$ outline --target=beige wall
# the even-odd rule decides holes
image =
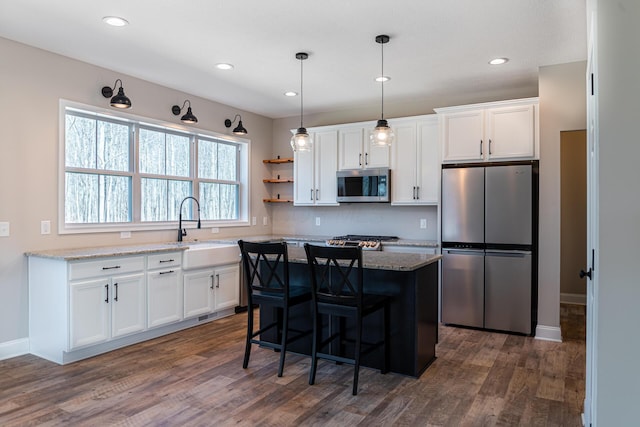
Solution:
[[[587,261],[587,200],[586,185],[587,181],[586,130],[561,132],[561,258],[560,284],[561,300],[574,301],[581,299],[586,299],[586,280],[579,277],[580,269],[586,269],[591,260]]]
[[[539,282],[538,327],[537,336],[546,336],[541,330],[541,326],[551,328],[546,338],[561,338],[553,333],[559,333],[560,275],[560,131],[586,129],[586,86],[585,82],[586,62],[582,61],[568,64],[540,67],[539,74],[540,118],[540,180],[539,263]]]
[[[0,351],[2,344],[28,337],[28,305],[27,260],[22,253],[33,250],[170,241],[176,240],[176,230],[133,232],[131,239],[120,239],[119,233],[57,235],[58,153],[58,138],[59,102],[61,98],[108,109],[108,101],[100,93],[101,86],[112,85],[116,78],[122,78],[127,96],[132,99],[133,107],[128,113],[174,123],[180,122],[170,111],[171,105],[180,104],[188,98],[199,121],[195,128],[228,134],[230,130],[224,127],[224,120],[240,112],[252,146],[252,174],[251,215],[261,218],[270,214],[262,199],[266,192],[262,182],[263,168],[262,159],[271,155],[272,120],[261,116],[222,105],[134,78],[0,38],[0,95],[0,221],[10,222],[11,237],[0,237]],[[221,228],[219,234],[212,234],[210,229],[189,231],[189,237],[207,239],[228,236],[271,233],[271,226],[263,227],[261,219],[256,227]],[[40,235],[40,220],[51,220],[51,235]]]

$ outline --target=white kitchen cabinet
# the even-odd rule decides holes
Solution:
[[[434,115],[396,121],[390,123],[396,135],[396,140],[392,146],[392,170],[391,183],[392,187],[391,200],[391,205],[433,205],[438,203],[438,199],[440,180],[440,160],[438,134],[438,118]]]
[[[538,98],[528,98],[524,99],[435,109],[440,118],[442,153],[442,159],[444,163],[478,161],[494,161],[528,159],[539,158],[538,112]]]
[[[337,189],[336,171],[337,167],[337,130],[327,130],[323,131],[313,132],[313,145],[311,151],[298,151],[294,153],[294,206],[313,206],[320,205],[339,206],[336,201]]]
[[[339,141],[338,148],[339,170],[375,168],[382,168],[389,167],[390,161],[390,151],[388,146],[378,146],[371,143],[369,136],[369,129],[361,126],[353,127],[341,127],[338,129]]]
[[[147,323],[149,328],[155,327],[182,320],[182,294],[181,271],[180,267],[168,267],[164,269],[155,270],[147,272]]]
[[[146,328],[145,315],[145,291],[144,272],[133,274],[70,282],[70,349],[73,349],[106,341],[113,337],[118,337],[141,331]]]
[[[184,317],[186,318],[208,314],[220,310],[229,308],[233,308],[239,304],[239,264],[230,265],[185,272],[184,275]]]

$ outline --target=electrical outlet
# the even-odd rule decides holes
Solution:
[[[420,228],[423,229],[427,229],[427,219],[420,219]]]
[[[51,230],[51,225],[49,220],[45,220],[41,221],[41,230],[40,230],[42,235],[46,235],[50,234]]]
[[[8,222],[0,222],[0,237],[6,237],[10,236],[10,223]]]
[[[263,218],[263,226],[268,226],[268,218],[269,217],[265,216]]]
[[[219,233],[219,228],[217,227],[212,227],[211,229],[211,233],[213,233],[214,234]]]
[[[129,231],[124,231],[120,233],[121,240],[122,239],[132,238],[131,237],[131,232]]]
[[[252,224],[254,227],[257,223],[257,219],[256,217],[252,217]]]
[[[320,217],[315,217],[315,224],[316,226],[320,226],[321,222]]]

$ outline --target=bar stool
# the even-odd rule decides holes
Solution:
[[[289,328],[289,311],[291,307],[311,300],[311,294],[308,288],[290,286],[288,256],[286,243],[256,243],[239,240],[238,244],[240,248],[246,275],[248,304],[248,317],[246,341],[243,368],[247,368],[249,361],[252,343],[280,351],[280,358],[278,372],[278,377],[282,376],[284,367],[287,345],[299,338],[310,333],[311,331],[300,331]],[[260,310],[264,307],[273,307],[278,309],[280,313],[275,321],[254,331],[254,304],[260,305]],[[276,343],[260,339],[259,335],[270,330],[275,330],[278,338]],[[289,331],[296,333],[293,337],[289,337]]]
[[[314,323],[312,347],[312,361],[308,384],[314,385],[318,358],[354,365],[353,395],[357,394],[361,356],[383,346],[383,356],[381,374],[389,371],[390,353],[389,343],[390,323],[390,297],[381,295],[363,293],[362,249],[358,247],[324,247],[304,244],[311,275]],[[384,317],[382,335],[382,340],[375,343],[362,343],[363,318],[382,309]],[[322,340],[322,319],[325,315],[340,319],[340,327],[336,333],[330,330],[328,338]],[[355,339],[347,340],[344,320],[351,317],[355,322]],[[344,356],[344,343],[353,342],[355,348],[353,358]],[[333,351],[323,352],[325,347],[338,339],[338,352]]]

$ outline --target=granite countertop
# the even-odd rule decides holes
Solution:
[[[417,254],[409,253],[394,253],[379,251],[363,251],[363,267],[371,269],[399,271],[413,271],[430,264],[436,262],[443,257],[440,255]],[[306,253],[303,248],[292,247],[288,249],[289,261],[297,263],[307,263]]]
[[[236,244],[239,239],[256,242],[277,241],[294,241],[323,242],[330,239],[330,236],[307,235],[286,236],[280,235],[259,235],[255,236],[242,236],[231,238],[214,239],[205,241],[195,241],[152,243],[147,244],[63,249],[55,249],[25,252],[26,256],[56,259],[68,261],[84,260],[94,258],[139,255],[186,250],[192,245],[211,243],[223,243]],[[374,251],[364,251],[365,268],[374,268],[390,270],[412,270],[437,260],[436,256],[421,254],[403,254]],[[393,246],[439,247],[437,242],[430,241],[401,239],[396,242],[387,242],[382,245]],[[306,262],[306,257],[302,248],[290,248],[293,254],[300,250],[299,259],[293,262]]]
[[[189,248],[188,244],[180,244],[176,242],[168,243],[156,243],[137,245],[130,245],[102,247],[94,247],[67,249],[57,249],[37,251],[26,252],[25,255],[35,257],[57,259],[68,261],[84,260],[93,258],[97,258],[121,256],[142,255],[153,253],[173,252],[185,250]]]

